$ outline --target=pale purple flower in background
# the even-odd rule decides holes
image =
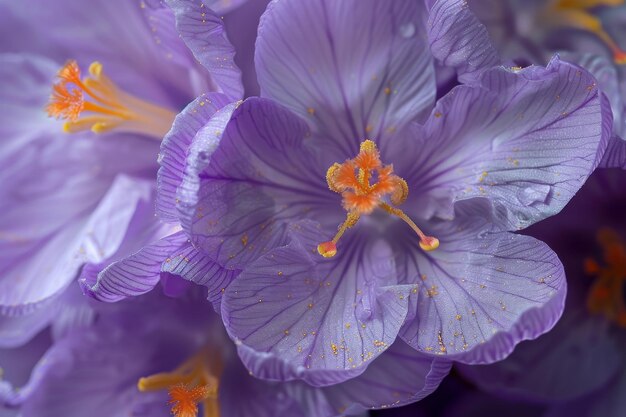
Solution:
[[[201,92],[218,91],[232,101],[244,96],[239,70],[233,62],[234,50],[226,38],[222,18],[209,8],[217,6],[220,13],[234,10],[242,14],[248,6],[238,1],[200,3],[144,1],[94,1],[87,7],[79,2],[46,2],[0,4],[4,22],[0,56],[2,125],[0,207],[3,213],[0,223],[0,346],[16,346],[26,341],[49,323],[63,307],[62,295],[84,263],[97,264],[132,253],[146,243],[172,232],[173,226],[163,224],[153,216],[159,141],[170,127],[176,113]],[[49,114],[66,120],[63,124],[46,115],[46,105],[54,86],[54,97],[47,106]]]

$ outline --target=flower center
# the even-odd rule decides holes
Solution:
[[[140,379],[137,385],[139,391],[144,392],[157,391],[167,389],[170,397],[169,403],[173,417],[198,417],[198,405],[202,403],[203,411],[203,417],[220,417],[218,398],[219,379],[223,370],[223,365],[219,353],[209,349],[204,349],[173,371],[154,374]]]
[[[360,152],[354,159],[350,159],[341,164],[335,163],[327,170],[326,179],[330,190],[341,194],[343,207],[347,212],[346,220],[340,225],[337,233],[331,241],[320,243],[317,248],[320,255],[328,258],[334,256],[337,252],[337,243],[346,230],[356,225],[361,216],[370,214],[377,208],[401,219],[411,227],[420,238],[420,246],[423,250],[430,251],[435,249],[440,245],[437,238],[425,235],[417,225],[400,209],[396,207],[406,201],[409,192],[407,182],[393,173],[393,166],[381,164],[380,155],[374,142],[370,140],[366,140],[360,144]]]
[[[145,134],[160,139],[168,132],[176,115],[173,111],[160,107],[137,98],[121,90],[104,74],[102,64],[94,61],[89,68],[89,77],[81,78],[81,71],[76,61],[70,60],[58,72],[58,82],[53,85],[52,93],[46,109],[49,116],[66,120],[64,131],[70,133],[88,130],[98,133],[108,132],[113,130]]]
[[[586,259],[584,265],[586,273],[596,277],[587,298],[587,308],[593,314],[600,314],[621,327],[626,327],[626,306],[623,293],[626,280],[626,247],[615,231],[608,229],[603,229],[598,234],[598,241],[603,250],[603,257],[604,265],[600,265],[597,261],[591,258]]]
[[[620,64],[626,64],[626,53],[606,31],[601,20],[592,14],[591,9],[602,6],[609,6],[613,7],[623,5],[625,0],[557,0],[549,4],[545,12],[545,17],[550,20],[553,25],[560,26],[565,26],[588,31],[594,34],[611,50],[615,63]]]

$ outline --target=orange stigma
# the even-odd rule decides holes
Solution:
[[[122,91],[104,74],[102,64],[95,62],[89,66],[89,77],[81,78],[81,71],[75,60],[67,62],[59,71],[57,75],[59,81],[53,85],[51,97],[46,109],[49,116],[65,120],[64,131],[71,133],[88,130],[97,133],[109,132],[113,130],[143,134],[160,139],[168,132],[176,115],[173,111],[148,103]]]
[[[337,252],[337,243],[346,230],[356,225],[361,216],[371,214],[377,207],[401,219],[411,227],[420,238],[420,246],[423,250],[430,251],[435,249],[440,245],[437,238],[425,235],[417,225],[400,209],[396,207],[404,202],[408,196],[408,186],[405,180],[393,174],[393,167],[389,165],[382,165],[379,152],[374,142],[370,140],[366,140],[360,144],[360,153],[353,159],[346,160],[343,164],[335,163],[328,170],[326,176],[329,189],[342,195],[342,204],[347,213],[346,219],[339,227],[337,233],[331,241],[320,243],[317,248],[319,254],[327,258],[335,256]],[[391,204],[385,202],[386,197]]]
[[[544,16],[550,24],[557,26],[568,27],[587,31],[596,35],[610,50],[613,55],[613,59],[616,64],[626,64],[626,53],[604,28],[601,20],[592,14],[592,9],[599,7],[616,7],[624,4],[625,0],[557,0],[549,5]]]
[[[584,261],[585,273],[596,277],[587,298],[587,308],[593,314],[603,315],[609,320],[622,327],[626,327],[626,306],[624,298],[624,285],[626,281],[626,246],[614,230],[604,229],[598,233],[598,241],[603,250],[604,265],[600,265],[596,260],[589,258]]]
[[[139,380],[137,386],[140,392],[167,390],[170,398],[169,403],[173,417],[199,417],[199,404],[202,405],[203,417],[220,417],[218,398],[219,379],[223,369],[220,357],[209,350],[203,350],[171,372],[158,373]]]

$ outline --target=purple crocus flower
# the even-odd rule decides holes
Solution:
[[[279,0],[271,3],[261,20],[255,58],[262,97],[226,105],[208,115],[202,108],[219,106],[213,97],[200,97],[178,116],[161,149],[158,207],[162,219],[181,223],[183,230],[113,265],[98,276],[84,278],[87,289],[96,298],[112,301],[149,291],[164,271],[206,285],[246,366],[256,375],[269,380],[302,380],[313,386],[328,386],[359,376],[379,361],[398,343],[413,346],[416,355],[443,357],[470,364],[491,362],[505,358],[519,341],[534,338],[551,328],[561,314],[566,290],[562,267],[556,255],[539,240],[513,233],[560,211],[598,164],[608,141],[611,119],[609,107],[598,92],[595,79],[583,69],[554,58],[547,67],[484,69],[477,58],[458,71],[475,74],[475,83],[454,88],[431,109],[435,85],[426,27],[427,14],[420,2],[399,0],[388,2],[345,2]],[[466,49],[461,52],[479,54],[482,45],[470,34],[453,30],[432,14],[429,32]],[[413,122],[429,112],[424,125]]]
[[[48,324],[60,307],[60,297],[84,263],[98,264],[109,258],[128,255],[146,243],[170,233],[173,229],[153,217],[156,163],[160,141],[179,110],[200,92],[217,90],[229,100],[241,98],[243,91],[238,70],[233,61],[234,50],[225,37],[222,19],[208,7],[214,3],[106,1],[92,1],[88,7],[72,1],[4,4],[0,6],[4,20],[0,62],[2,84],[0,91],[3,139],[0,157],[3,163],[0,205],[3,215],[0,221],[0,346],[14,346],[23,343]],[[46,107],[50,115],[65,119],[65,123],[59,123],[45,114]],[[243,1],[232,1],[231,6],[240,5]],[[204,60],[204,67],[195,58]]]
[[[546,62],[554,52],[559,52],[562,58],[580,65],[588,70],[596,77],[600,89],[609,99],[613,113],[613,133],[617,139],[626,139],[626,58],[626,6],[622,0],[613,1],[599,0],[548,0],[471,0],[464,3],[450,1],[433,12],[444,14],[449,21],[472,21],[474,34],[484,30],[483,25],[491,36],[490,40],[483,38],[482,54],[474,58],[486,59],[492,63],[501,62],[526,65]],[[610,167],[626,167],[626,144],[619,140],[611,141],[604,165]]]
[[[233,343],[228,339],[218,318],[205,299],[206,293],[195,286],[177,298],[166,297],[159,291],[114,305],[96,304],[97,318],[89,327],[67,333],[51,343],[49,335],[43,334],[31,342],[34,357],[41,353],[41,346],[49,346],[22,389],[4,397],[9,404],[19,406],[21,417],[64,416],[81,416],[88,412],[95,416],[119,417],[126,416],[168,416],[171,410],[176,417],[195,416],[199,406],[203,416],[227,416],[232,417],[293,415],[308,416],[328,416],[359,413],[389,388],[377,382],[384,378],[398,378],[415,391],[424,390],[424,396],[437,385],[421,386],[422,380],[416,378],[423,369],[422,362],[432,362],[427,358],[415,359],[405,354],[411,350],[408,346],[394,348],[388,359],[372,367],[358,379],[325,389],[312,388],[300,382],[281,384],[263,381],[251,377],[239,361]],[[438,381],[440,372],[447,372],[449,365],[442,362],[443,369],[432,368],[434,380]],[[31,349],[22,349],[23,360],[30,354]],[[403,396],[405,391],[394,391],[396,396]]]
[[[626,179],[626,172],[622,170],[596,170],[566,209],[559,216],[541,223],[529,232],[545,240],[552,246],[563,261],[568,277],[570,290],[564,315],[553,331],[532,342],[522,343],[509,358],[495,365],[460,368],[463,374],[475,382],[483,389],[505,397],[522,399],[553,405],[548,416],[620,416],[626,413],[623,395],[626,384],[626,359],[623,348],[626,335],[626,302],[623,291],[626,274],[626,224],[623,214],[626,204],[623,190]]]

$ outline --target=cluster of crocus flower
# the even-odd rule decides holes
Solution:
[[[560,347],[567,317],[551,332],[564,310],[571,267],[553,235],[587,214],[567,205],[595,170],[590,185],[610,167],[626,167],[623,125],[623,53],[613,34],[592,12],[602,1],[552,1],[526,9],[532,29],[517,25],[518,33],[498,35],[500,20],[484,15],[505,9],[485,7],[488,1],[436,0],[96,0],[89,5],[63,0],[0,5],[7,34],[0,42],[0,104],[2,108],[0,254],[0,415],[28,417],[121,416],[231,417],[260,416],[342,416],[414,403],[434,392],[456,362],[462,375],[489,393],[547,397],[557,404],[549,412],[560,412],[616,376],[615,365],[579,371],[582,382],[554,388],[540,385],[542,370],[524,363],[521,377],[494,384],[505,368],[552,337]],[[605,260],[586,260],[585,271],[596,278],[585,303],[589,312],[623,329],[626,319],[622,287],[626,266],[623,232],[616,228],[598,232]],[[572,50],[545,60],[551,33],[564,28],[590,32],[610,54]],[[622,361],[608,337],[596,350],[608,360]],[[527,46],[528,54],[507,47],[508,36]],[[583,339],[598,327],[574,331]]]

